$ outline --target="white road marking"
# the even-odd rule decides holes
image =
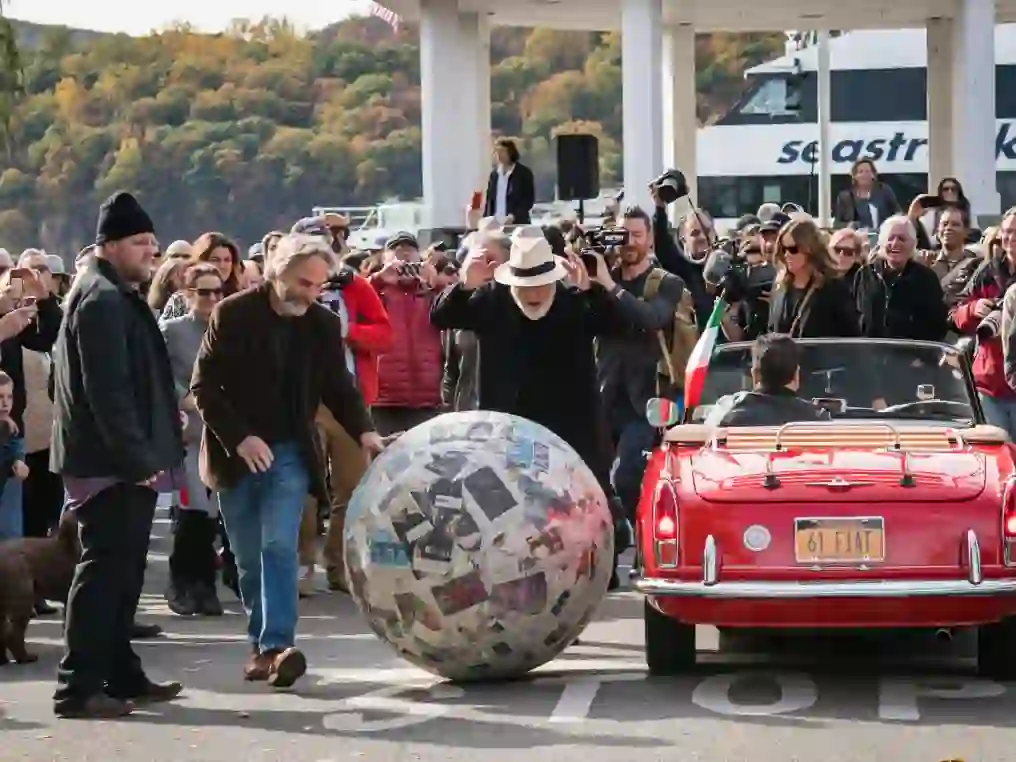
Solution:
[[[586,719],[601,685],[601,680],[589,678],[583,678],[566,684],[562,693],[548,721],[552,723],[573,722],[580,722]]]

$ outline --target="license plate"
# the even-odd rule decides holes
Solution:
[[[862,518],[800,518],[795,520],[795,555],[798,563],[824,563],[855,564],[883,561],[885,556],[884,522],[882,518],[866,517]]]

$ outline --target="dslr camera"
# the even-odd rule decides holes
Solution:
[[[690,190],[686,179],[682,172],[676,169],[669,169],[649,184],[651,189],[655,191],[660,200],[665,204],[669,205],[689,195]]]
[[[330,276],[325,286],[326,290],[341,290],[351,283],[355,274],[355,270],[346,264],[342,264],[337,272]]]
[[[743,253],[738,250],[736,241],[729,239],[720,239],[707,256],[703,270],[703,276],[706,283],[715,286],[728,302],[756,301],[766,292],[771,290],[774,284],[776,272],[772,265],[767,262],[751,265]]]
[[[1001,331],[1001,320],[1002,312],[1000,302],[993,299],[993,309],[979,324],[976,330],[976,336],[979,341],[987,341],[1000,335]]]

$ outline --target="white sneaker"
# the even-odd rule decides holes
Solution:
[[[317,591],[315,584],[315,566],[306,567],[304,574],[299,581],[299,595],[302,597],[309,597],[315,595]]]

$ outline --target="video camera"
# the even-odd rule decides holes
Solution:
[[[596,277],[598,266],[597,254],[605,256],[610,252],[627,245],[629,241],[629,230],[622,228],[600,228],[584,231],[584,245],[580,251],[579,255],[590,277]]]
[[[605,253],[610,249],[625,247],[629,241],[629,230],[622,228],[601,228],[603,227],[586,231],[584,235],[586,243],[585,248],[601,254]]]
[[[714,285],[729,303],[758,300],[764,293],[771,290],[774,284],[776,272],[772,265],[767,262],[756,264],[750,264],[743,253],[738,250],[736,241],[729,239],[720,239],[707,256],[703,270],[703,277],[707,284]]]

